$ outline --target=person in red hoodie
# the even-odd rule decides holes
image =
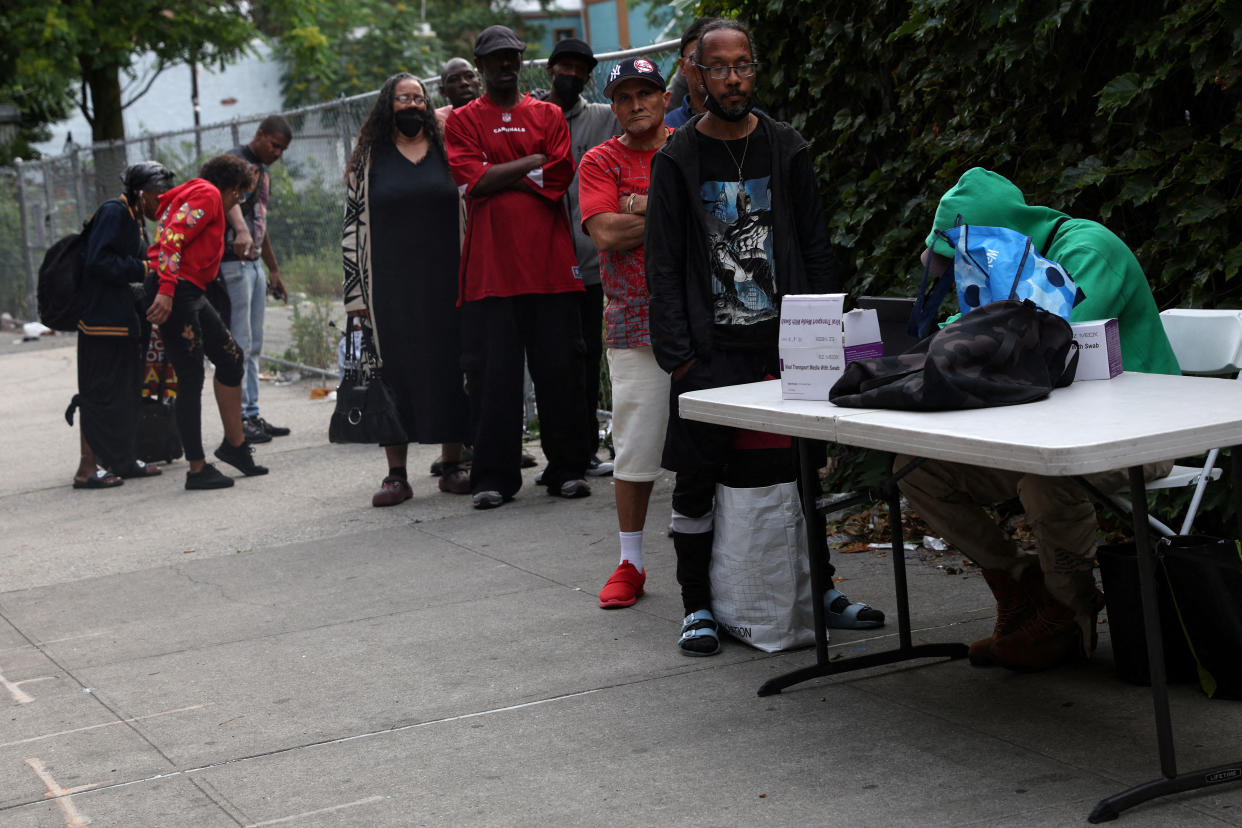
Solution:
[[[235,482],[205,461],[201,432],[201,397],[204,377],[203,354],[215,365],[214,390],[225,436],[214,456],[250,476],[266,474],[268,469],[254,463],[251,446],[244,440],[241,411],[243,355],[211,304],[205,299],[204,289],[216,277],[224,248],[225,214],[253,188],[252,174],[245,161],[233,155],[221,155],[207,161],[199,170],[199,176],[159,196],[159,227],[148,253],[151,274],[146,287],[151,300],[146,319],[159,326],[168,357],[178,376],[177,423],[189,466],[185,487],[190,490],[224,488]]]

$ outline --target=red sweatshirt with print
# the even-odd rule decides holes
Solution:
[[[215,185],[196,177],[161,195],[159,201],[159,221],[154,243],[148,249],[149,264],[159,277],[159,294],[173,296],[178,278],[183,278],[202,288],[216,278],[224,248],[225,218],[220,194]]]

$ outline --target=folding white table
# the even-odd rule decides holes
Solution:
[[[1210,378],[1124,373],[1112,380],[1073,383],[1042,401],[1016,406],[945,412],[922,412],[837,407],[829,402],[782,400],[779,380],[689,392],[678,399],[681,417],[727,426],[789,435],[799,438],[803,503],[812,554],[811,569],[817,643],[816,664],[768,681],[758,692],[765,696],[807,679],[916,658],[935,657],[962,658],[967,654],[965,644],[912,645],[899,520],[893,520],[893,556],[900,644],[896,650],[829,662],[821,599],[825,591],[821,537],[814,537],[821,522],[814,519],[819,486],[809,441],[823,441],[915,456],[1056,476],[1076,476],[1120,468],[1129,468],[1145,634],[1149,655],[1154,713],[1162,777],[1102,800],[1088,817],[1092,823],[1115,819],[1124,809],[1156,797],[1242,779],[1242,759],[1187,773],[1177,774],[1156,598],[1155,560],[1148,538],[1142,464],[1198,454],[1214,447],[1242,445],[1242,383]],[[890,487],[891,503],[897,503],[896,485]]]

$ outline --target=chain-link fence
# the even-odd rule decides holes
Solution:
[[[251,140],[262,115],[226,123],[74,149],[67,154],[0,169],[0,309],[23,321],[36,318],[35,284],[38,266],[47,248],[59,237],[78,230],[99,203],[120,191],[118,172],[128,165],[146,159],[156,159],[176,172],[179,181],[192,177],[205,159]],[[374,103],[375,92],[284,112],[293,127],[294,138],[282,161],[272,169],[273,187],[269,225],[284,279],[292,288],[323,296],[339,292],[341,219],[344,197],[343,176],[357,130]],[[673,71],[679,41],[668,41],[637,49],[598,55],[599,63],[584,94],[592,100],[603,101],[601,91],[609,71],[622,58],[645,54],[660,66],[666,77]],[[526,64],[520,82],[525,90],[549,87],[546,59]],[[438,106],[446,103],[439,94],[439,78],[429,78],[425,81]]]

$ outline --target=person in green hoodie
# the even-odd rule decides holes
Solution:
[[[927,459],[899,482],[900,489],[922,520],[981,567],[983,576],[997,600],[997,619],[992,635],[970,645],[970,661],[977,666],[999,665],[1022,671],[1040,670],[1087,657],[1095,647],[1095,617],[1102,605],[1093,574],[1097,525],[1094,505],[1084,489],[1072,478],[1043,476]],[[950,229],[960,219],[963,224],[1006,227],[1030,237],[1045,257],[1062,265],[1086,297],[1073,309],[1070,322],[1117,318],[1125,370],[1176,375],[1179,370],[1146,278],[1134,254],[1118,236],[1097,222],[1070,217],[1052,208],[1027,204],[1022,191],[1005,177],[980,167],[968,170],[940,200],[922,259],[935,278],[952,264],[953,248],[935,232]],[[1036,542],[1037,554],[1022,553],[984,508],[1016,497],[1020,500]],[[1107,491],[1122,487],[1127,474],[1120,470],[1090,477],[1094,485]],[[1144,466],[1148,478],[1166,475],[1172,464],[1168,462]],[[893,468],[902,468],[915,458],[898,455]]]

